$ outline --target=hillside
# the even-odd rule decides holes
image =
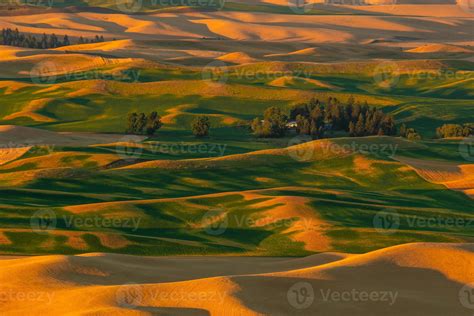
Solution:
[[[0,273],[0,315],[409,315],[472,315],[474,298],[474,105],[474,10],[470,0],[397,0],[329,1],[245,0],[167,3],[150,0],[60,0],[36,2],[15,0],[0,6]]]
[[[463,299],[463,286],[472,282],[472,265],[474,248],[472,244],[441,244],[417,243],[387,248],[361,255],[349,256],[338,253],[320,254],[301,259],[264,258],[192,257],[145,258],[131,256],[96,253],[73,256],[58,256],[28,257],[16,259],[3,258],[0,262],[0,281],[8,286],[11,293],[31,292],[46,293],[34,306],[28,306],[13,295],[1,302],[2,310],[7,313],[26,309],[40,313],[62,314],[68,312],[104,314],[117,313],[166,313],[171,315],[196,314],[222,314],[236,315],[273,314],[277,313],[301,315],[318,311],[330,314],[350,311],[355,315],[364,315],[376,311],[391,315],[397,315],[407,310],[414,315],[419,311],[437,315],[452,313],[459,315],[469,315],[468,302]],[[350,289],[356,289],[352,294],[353,299],[342,302],[335,296],[330,296],[331,292],[344,293]],[[295,291],[305,290],[310,300],[302,302],[295,297]],[[376,293],[378,300],[363,300],[360,293]],[[421,276],[425,282],[418,282]],[[419,279],[412,278],[415,273]],[[194,266],[190,272],[189,265]]]
[[[430,151],[425,150],[426,144],[388,137],[345,138],[309,142],[288,147],[274,148],[278,144],[249,144],[245,140],[233,142],[223,147],[218,140],[207,140],[195,145],[207,149],[196,156],[184,143],[179,151],[169,151],[173,142],[134,139],[130,142],[103,142],[111,139],[87,137],[91,143],[69,145],[57,142],[59,133],[45,132],[54,146],[38,145],[11,153],[0,167],[0,178],[8,194],[1,201],[10,211],[1,218],[10,225],[2,229],[1,252],[14,254],[21,253],[35,254],[56,253],[108,252],[146,255],[223,254],[258,256],[300,256],[325,251],[360,253],[397,244],[416,241],[467,242],[473,238],[468,227],[442,225],[414,227],[412,218],[461,218],[468,222],[473,216],[467,211],[473,201],[462,193],[448,190],[443,185],[428,183],[406,164],[393,160],[393,154],[404,156],[422,151],[427,158],[443,156],[447,159],[463,159],[445,154],[443,144],[430,145]],[[399,219],[399,228],[395,234],[380,234],[373,218],[388,211],[394,212]],[[39,237],[31,228],[31,222],[42,218],[45,206],[55,219],[53,230],[46,230]],[[99,222],[95,225],[85,224],[92,219]],[[116,225],[107,224],[113,218]],[[460,186],[447,186],[455,190]],[[275,173],[275,168],[285,173]],[[82,135],[64,134],[69,137]],[[366,153],[365,148],[374,148]]]

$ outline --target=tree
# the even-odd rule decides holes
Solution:
[[[284,114],[280,108],[274,107],[270,107],[265,110],[264,115],[264,121],[268,122],[271,129],[271,136],[274,137],[280,137],[284,135],[287,129],[286,125],[288,121],[288,117]]]
[[[351,121],[349,124],[349,135],[352,137],[358,136],[356,134],[355,128],[355,124]]]
[[[65,35],[63,39],[63,43],[62,44],[63,46],[67,46],[70,45],[70,41],[68,35]]]
[[[307,118],[302,115],[298,115],[296,118],[297,128],[297,133],[301,135],[309,135],[311,130],[310,122]]]
[[[252,122],[250,127],[253,132],[255,136],[260,137],[264,137],[262,136],[263,134],[262,129],[262,125],[259,118],[257,116]]]
[[[355,126],[355,135],[358,136],[364,136],[365,132],[365,126],[364,117],[362,113],[361,114],[360,112],[359,117]]]
[[[59,46],[59,42],[58,39],[54,33],[49,37],[49,41],[48,48],[57,48]]]
[[[138,118],[138,117],[137,113],[133,112],[135,113],[129,113],[127,119],[127,126],[126,133],[133,134],[135,134],[135,130]]]
[[[255,136],[260,137],[279,137],[283,136],[286,132],[288,119],[287,115],[283,113],[281,109],[276,107],[268,107],[264,112],[264,116],[263,121],[257,118],[253,121],[252,125],[252,129]]]
[[[347,104],[348,107],[352,107],[353,106],[355,102],[355,99],[352,94],[348,99]]]
[[[413,129],[409,129],[407,133],[407,139],[410,140],[414,141],[417,140],[421,140],[421,135]]]
[[[193,120],[192,125],[192,131],[194,136],[199,137],[203,137],[208,136],[210,128],[210,122],[208,117],[206,116],[198,116]]]
[[[310,135],[311,135],[315,137],[319,137],[320,128],[315,120],[312,120],[310,124]]]
[[[351,112],[352,120],[353,122],[357,122],[358,119],[361,112],[361,106],[359,102],[356,102],[354,106],[353,107],[352,114]]]
[[[36,37],[30,34],[25,34],[21,33],[18,29],[13,30],[9,28],[3,28],[0,34],[0,45],[7,45],[12,46],[33,48],[42,49],[56,48],[58,47],[72,45],[68,35],[64,35],[63,39],[61,41],[54,33],[49,35],[43,33],[42,37]],[[84,39],[81,35],[78,40],[78,43],[81,44],[92,42],[104,42],[105,40],[103,36],[99,36],[97,35],[94,40]]]
[[[303,117],[307,117],[309,113],[309,110],[307,105],[303,103],[304,104],[298,104],[294,106],[290,109],[290,119],[295,121],[298,115],[302,115]]]
[[[135,129],[135,133],[138,134],[143,134],[147,121],[147,115],[146,117],[145,113],[139,113],[138,116]]]
[[[406,134],[407,128],[405,124],[406,123],[402,123],[399,129],[399,136],[404,137],[406,137]]]
[[[128,114],[127,119],[127,124],[126,133],[133,134],[144,135],[142,134],[152,135],[160,128],[162,127],[161,117],[155,112],[151,112],[148,116],[144,113],[138,114],[134,112]]]
[[[155,134],[156,130],[160,129],[162,126],[161,117],[154,111],[155,112],[151,112],[149,116],[147,117],[146,128],[146,134],[151,136]]]
[[[48,48],[48,38],[44,32],[42,38],[40,42],[40,47],[38,48],[42,48],[44,49]]]
[[[474,134],[474,124],[466,124],[462,125],[456,124],[445,124],[436,129],[436,133],[439,138],[460,137],[467,137]]]
[[[421,135],[413,128],[407,128],[406,131],[406,138],[409,140],[415,141],[416,140],[421,140]]]
[[[371,107],[365,102],[363,106],[351,96],[346,104],[342,104],[337,98],[329,97],[326,104],[322,104],[319,100],[313,98],[307,103],[298,104],[290,109],[290,118],[296,120],[296,133],[304,135],[310,135],[320,138],[328,131],[344,131],[348,132],[350,136],[385,135],[395,135],[397,129],[393,116],[385,113],[381,110],[375,107]],[[287,117],[278,107],[266,108],[263,119],[257,118],[251,123],[251,128],[254,134],[259,137],[280,137],[284,135],[286,131]]]
[[[384,135],[395,135],[396,133],[396,126],[393,117],[390,115],[386,115],[381,122],[380,126],[383,131]]]

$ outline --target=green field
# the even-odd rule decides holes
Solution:
[[[33,99],[49,99],[36,113],[48,118],[49,122],[39,122],[27,117],[20,117],[8,120],[0,120],[0,124],[32,126],[61,131],[123,132],[125,116],[130,112],[147,112],[155,110],[162,116],[178,111],[169,124],[165,125],[164,130],[187,130],[193,117],[198,114],[210,115],[213,126],[227,128],[231,125],[238,125],[259,115],[269,106],[279,106],[286,109],[295,104],[305,102],[314,96],[324,102],[330,95],[344,101],[353,96],[362,102],[366,101],[372,106],[382,107],[385,112],[394,114],[397,121],[417,128],[424,137],[432,138],[435,134],[435,129],[445,123],[468,123],[474,115],[472,106],[473,74],[471,62],[427,61],[407,61],[398,63],[399,71],[392,75],[397,77],[396,85],[387,89],[374,79],[377,63],[344,63],[329,66],[293,63],[264,63],[230,67],[210,73],[193,68],[161,66],[138,68],[132,65],[128,68],[119,70],[125,75],[135,74],[139,82],[126,82],[129,80],[85,80],[66,82],[65,80],[88,78],[107,78],[106,73],[114,72],[113,68],[96,69],[79,76],[54,77],[54,89],[47,89],[43,86],[32,85],[17,90],[13,93],[3,95],[0,101],[0,116],[4,117],[19,111]],[[333,88],[318,87],[301,89],[297,86],[277,87],[268,84],[274,80],[289,75],[306,80],[317,80]],[[79,95],[72,93],[79,89],[85,89]],[[202,79],[215,78],[210,81]]]
[[[1,234],[0,252],[30,254],[53,253],[112,252],[148,255],[217,254],[280,256],[299,256],[321,251],[335,251],[360,253],[402,243],[418,241],[454,242],[473,241],[472,225],[438,225],[426,227],[413,224],[413,218],[461,218],[467,223],[473,220],[472,200],[463,194],[424,180],[412,169],[394,159],[394,155],[413,158],[467,164],[459,152],[459,140],[434,140],[435,128],[445,123],[468,123],[474,118],[472,63],[437,60],[400,62],[396,85],[388,89],[374,79],[375,63],[367,62],[324,65],[305,63],[260,63],[214,70],[207,74],[196,68],[154,64],[121,66],[122,80],[103,80],[115,67],[94,69],[95,78],[74,81],[81,76],[57,76],[52,83],[41,85],[24,78],[12,94],[5,85],[0,100],[0,125],[17,125],[61,132],[124,133],[127,113],[156,111],[167,121],[156,135],[137,145],[141,154],[133,162],[126,159],[123,146],[115,144],[53,146],[47,150],[40,144],[22,156],[0,166],[0,218]],[[293,148],[295,132],[278,139],[256,139],[248,129],[248,122],[272,105],[286,109],[315,97],[324,102],[329,97],[336,97],[344,103],[351,96],[394,115],[397,122],[416,128],[425,139],[414,143],[398,137],[338,138],[336,133],[326,146],[324,139]],[[191,120],[202,114],[209,115],[212,126],[209,138],[197,139],[190,134]],[[382,212],[396,213],[399,218],[399,229],[394,232],[379,232],[373,220]],[[32,226],[44,212],[54,215],[54,229],[35,231]],[[273,81],[283,76],[299,78],[296,85],[276,86]],[[315,229],[325,244],[311,244],[305,233]],[[210,229],[221,224],[226,228],[217,235]],[[43,99],[41,106],[31,110],[30,102]],[[131,73],[139,73],[136,83],[126,76]],[[436,73],[433,80],[415,74]],[[309,151],[310,157],[301,162],[298,158]],[[461,73],[455,78],[444,75],[449,72]],[[304,222],[312,224],[310,228],[300,226]],[[212,223],[205,221],[211,211]]]
[[[380,150],[365,154],[354,152],[341,154],[332,147],[316,149],[309,161],[299,162],[286,150],[231,156],[224,160],[177,160],[166,168],[142,166],[138,168],[108,169],[85,162],[104,152],[109,152],[109,148],[68,148],[66,165],[75,160],[84,161],[83,166],[75,169],[58,166],[43,174],[28,160],[37,159],[50,160],[53,154],[20,159],[0,167],[0,175],[27,172],[38,172],[31,180],[19,185],[2,189],[2,227],[11,244],[0,246],[4,253],[75,253],[87,251],[102,251],[151,255],[178,254],[228,254],[296,256],[310,254],[302,242],[295,241],[291,236],[306,228],[302,226],[290,233],[286,231],[299,218],[291,216],[262,226],[255,226],[255,220],[266,218],[265,212],[283,204],[276,202],[264,207],[258,204],[276,197],[303,197],[309,201],[307,205],[325,224],[324,233],[331,242],[330,250],[348,252],[364,252],[400,243],[418,241],[437,241],[448,242],[473,241],[471,226],[413,227],[409,220],[415,218],[462,218],[468,221],[474,219],[470,210],[473,202],[462,193],[450,191],[441,186],[426,182],[413,171],[386,156],[392,152],[382,149],[382,144],[388,144],[400,154],[423,152],[427,156],[450,160],[462,160],[445,152],[446,144],[430,145],[430,152],[424,150],[426,143],[415,144],[395,138],[372,139],[338,139],[333,146],[372,144],[380,144]],[[380,211],[396,212],[400,217],[400,228],[394,233],[380,233],[374,227],[373,218]],[[31,218],[35,219],[35,212],[46,210],[56,215],[55,231],[30,232]],[[214,235],[210,224],[205,219],[210,210],[226,226],[222,233]],[[72,234],[79,234],[83,242],[82,248],[72,247],[69,239]],[[106,234],[112,241],[100,243],[100,234]],[[21,162],[25,160],[21,168],[11,169],[9,165]],[[248,192],[256,193],[258,197],[246,199]],[[116,225],[107,224],[109,220],[117,220]],[[96,220],[99,224],[86,224],[90,220]],[[66,148],[57,148],[58,153]]]

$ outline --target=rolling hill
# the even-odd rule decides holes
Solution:
[[[2,303],[2,310],[8,313],[16,313],[22,310],[60,314],[73,310],[79,313],[109,314],[114,313],[164,313],[172,315],[197,315],[214,314],[247,315],[280,313],[301,315],[317,311],[334,314],[350,311],[356,315],[377,311],[394,316],[406,310],[426,312],[436,316],[454,312],[458,315],[469,315],[468,302],[464,297],[464,291],[472,281],[473,244],[444,244],[416,243],[387,248],[361,255],[349,256],[339,253],[320,254],[304,258],[236,258],[214,257],[203,258],[189,257],[175,258],[141,257],[95,253],[76,256],[49,256],[0,260],[0,280],[8,286],[13,299]],[[14,293],[42,293],[34,306],[27,306]],[[354,299],[342,301],[333,292],[350,294]],[[295,293],[303,289],[309,300],[298,300]],[[414,274],[423,277],[424,283],[414,278]],[[369,294],[378,299],[363,299]],[[388,270],[397,272],[387,274]],[[425,282],[432,285],[427,288]]]

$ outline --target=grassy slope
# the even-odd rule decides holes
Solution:
[[[92,147],[55,148],[55,154],[30,153],[0,168],[0,177],[5,185],[2,190],[0,221],[9,242],[0,245],[0,251],[20,253],[67,253],[99,251],[145,254],[195,254],[306,255],[308,250],[279,225],[260,227],[237,224],[236,218],[258,218],[267,208],[255,207],[261,200],[246,200],[242,192],[256,189],[266,200],[276,196],[306,197],[313,212],[324,222],[324,233],[331,241],[329,250],[361,252],[411,241],[457,241],[472,240],[472,232],[465,227],[411,227],[407,219],[413,216],[471,217],[472,201],[462,194],[422,180],[416,173],[393,161],[383,152],[346,155],[337,159],[325,156],[311,162],[300,163],[280,151],[269,155],[253,155],[254,159],[207,160],[196,162],[178,161],[166,168],[102,169],[113,160],[117,145]],[[261,114],[264,108],[275,105],[285,108],[314,96],[324,99],[331,95],[344,100],[353,95],[394,114],[397,119],[417,128],[424,136],[431,137],[435,128],[445,122],[467,122],[473,117],[471,85],[464,78],[457,81],[441,76],[431,81],[409,78],[406,72],[411,67],[433,71],[449,69],[469,70],[470,65],[436,61],[400,63],[402,73],[398,87],[386,90],[374,84],[373,73],[376,63],[354,63],[324,66],[315,64],[263,63],[228,68],[226,84],[204,82],[200,70],[152,66],[140,69],[140,83],[95,80],[67,82],[70,78],[58,78],[58,83],[51,86],[29,85],[9,94],[5,88],[0,103],[0,118],[21,111],[35,98],[52,98],[36,111],[53,122],[38,122],[26,117],[0,121],[0,123],[32,126],[61,131],[123,132],[125,115],[131,111],[158,111],[161,115],[176,114],[157,136],[145,146],[142,158],[175,160],[219,156],[208,151],[171,153],[151,149],[168,144],[225,144],[225,154],[240,154],[262,149],[286,147],[290,139],[255,141],[245,129],[232,126]],[[388,138],[334,139],[337,144],[349,142],[397,146],[398,153],[419,158],[461,161],[456,149],[457,142],[428,142],[414,145]],[[96,217],[143,218],[139,229],[67,226],[62,216],[71,216],[67,206],[90,204],[86,209]],[[207,210],[214,207],[228,211],[229,228],[220,236],[209,235],[203,227],[195,227]],[[313,90],[268,86],[280,74],[289,72],[295,76],[306,76],[339,89],[321,88]],[[58,217],[58,230],[41,236],[30,231],[30,218],[34,211],[46,209],[54,210]],[[372,220],[377,211],[395,209],[401,216],[401,230],[394,234],[380,234],[374,230]],[[189,136],[189,121],[198,113],[210,114],[214,128],[211,138],[198,142]],[[95,204],[108,201],[128,201],[108,209]],[[214,193],[223,193],[216,197],[201,196]]]
[[[272,62],[230,67],[223,72],[214,71],[211,78],[218,78],[226,83],[202,80],[212,75],[196,69],[153,65],[143,68],[131,66],[122,70],[125,74],[133,71],[140,74],[138,82],[88,80],[90,81],[64,82],[73,78],[84,78],[79,76],[58,77],[53,89],[44,90],[44,86],[27,86],[11,94],[4,94],[0,102],[0,118],[19,112],[27,106],[31,100],[41,98],[53,98],[35,112],[51,119],[51,123],[37,122],[26,116],[0,122],[0,123],[35,126],[58,130],[75,131],[122,132],[126,114],[131,111],[149,111],[156,110],[162,115],[177,114],[164,129],[185,130],[194,116],[199,113],[210,114],[213,126],[227,127],[261,114],[264,108],[273,105],[287,108],[293,104],[305,101],[314,96],[324,100],[329,96],[335,96],[344,101],[351,95],[362,101],[368,100],[369,104],[383,107],[388,112],[395,114],[396,119],[420,130],[424,136],[432,137],[436,127],[447,122],[468,122],[473,115],[472,101],[472,64],[435,61],[405,61],[399,63],[400,77],[397,85],[389,89],[378,86],[372,77],[378,63],[365,62],[322,65],[307,63],[292,63]],[[281,87],[270,86],[275,79],[288,74],[299,77],[317,80],[327,86],[297,89],[297,86]],[[110,72],[111,68],[107,67],[93,73]],[[434,78],[426,76],[428,72],[434,74]],[[70,94],[82,88],[80,94]]]
[[[2,190],[1,202],[5,207],[1,217],[2,227],[8,227],[10,231],[5,233],[13,244],[0,246],[1,251],[39,253],[101,251],[155,255],[174,254],[218,253],[260,255],[303,255],[309,253],[300,242],[295,241],[285,230],[287,223],[298,219],[291,216],[279,224],[255,227],[245,219],[259,219],[265,211],[278,206],[259,207],[254,205],[276,196],[303,197],[309,199],[309,206],[324,223],[324,233],[332,243],[327,250],[362,252],[411,241],[457,241],[472,240],[472,231],[467,227],[413,227],[408,220],[414,217],[473,218],[469,211],[472,201],[459,192],[447,191],[444,187],[428,183],[401,164],[390,160],[385,150],[368,154],[346,153],[320,148],[314,152],[314,161],[296,162],[285,150],[275,151],[260,155],[254,153],[217,160],[208,160],[197,166],[191,161],[183,161],[169,168],[148,168],[103,170],[85,166],[72,176],[52,172],[45,177],[40,176],[19,187]],[[31,214],[46,207],[55,211],[58,219],[57,230],[44,236],[28,232]],[[127,227],[67,226],[67,219],[71,216],[78,218],[99,218],[142,219],[137,230]],[[394,234],[381,234],[373,228],[373,216],[383,210],[394,210],[401,215],[401,229]],[[390,144],[400,153],[421,151],[423,146],[389,138],[370,138],[366,139],[339,139],[335,143],[351,145],[354,140],[359,144]],[[229,225],[222,235],[209,234],[202,224],[203,217],[211,208],[226,212]],[[106,247],[99,241],[100,233],[105,233],[128,242],[119,247]],[[74,249],[68,243],[71,232],[80,234],[86,245],[86,249]],[[241,194],[253,190],[263,197],[250,199]],[[81,213],[71,213],[67,206],[90,204],[80,207]],[[110,205],[94,204],[105,201],[120,201]],[[223,193],[217,196],[201,196],[215,193]],[[444,148],[440,148],[438,154],[443,156]],[[1,169],[9,169],[9,163]]]

